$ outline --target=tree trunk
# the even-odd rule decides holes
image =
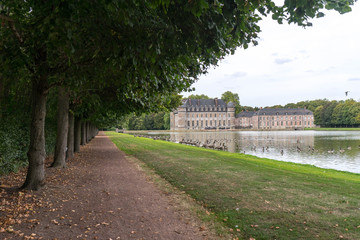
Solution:
[[[82,123],[81,125],[81,120],[80,118],[76,118],[75,120],[75,124],[74,139],[74,152],[80,152],[81,135],[81,129]]]
[[[0,120],[2,119],[3,107],[3,102],[2,104],[3,100],[3,91],[4,87],[3,84],[4,86],[3,81],[0,73]]]
[[[69,93],[67,89],[63,87],[59,87],[58,98],[57,121],[57,134],[55,150],[54,156],[54,160],[51,166],[52,167],[65,168],[66,166],[66,155],[67,145],[68,131],[68,127],[69,119],[68,121],[69,111]]]
[[[31,117],[30,138],[30,144],[29,149],[27,153],[29,165],[28,167],[26,179],[24,183],[21,188],[25,189],[34,190],[39,190],[45,183],[45,176],[44,161],[46,156],[45,145],[45,128],[46,106],[47,96],[48,92],[47,85],[47,78],[43,78],[38,80],[34,80],[32,86],[32,113]]]
[[[81,124],[81,145],[85,145],[86,143],[86,124],[83,120]]]
[[[68,134],[67,151],[67,159],[70,159],[74,157],[74,116],[72,112],[70,110],[69,112],[69,123]]]
[[[91,124],[88,122],[86,126],[86,139],[87,143],[91,141],[91,136],[90,138],[91,133],[90,128]]]

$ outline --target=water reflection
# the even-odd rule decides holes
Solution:
[[[237,132],[170,132],[170,141],[186,143],[198,146],[202,146],[203,143],[213,143],[215,147],[224,144],[227,151],[234,152],[239,152],[262,157],[279,160],[313,165],[324,168],[329,168],[357,173],[360,173],[360,131],[241,131]],[[161,134],[154,132],[148,133],[154,135]]]

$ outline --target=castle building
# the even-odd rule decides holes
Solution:
[[[230,101],[227,105],[224,100],[215,98],[216,99],[187,99],[183,101],[183,104],[170,114],[170,130],[199,130],[222,129],[252,129],[259,130],[266,129],[270,130],[285,129],[302,129],[308,127],[315,127],[313,113],[309,110],[301,108],[291,109],[281,108],[273,109],[267,108],[256,111],[243,111],[235,116],[235,105]]]
[[[235,108],[234,104],[230,101],[227,105],[224,100],[215,98],[216,99],[187,99],[183,101],[183,104],[170,114],[170,130],[184,130],[191,129],[195,130],[218,129],[235,129]]]
[[[299,129],[315,127],[314,120],[313,112],[309,110],[301,108],[292,109],[286,108],[280,108],[274,109],[266,108],[253,112],[242,112],[236,115],[235,124],[236,122],[236,128],[264,129]]]

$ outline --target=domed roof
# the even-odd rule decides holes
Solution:
[[[229,107],[234,108],[235,107],[234,103],[230,101],[227,105]]]

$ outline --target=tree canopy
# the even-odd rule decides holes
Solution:
[[[45,1],[1,0],[0,5],[0,107],[7,108],[0,113],[9,112],[11,104],[5,96],[13,96],[17,89],[26,89],[22,99],[24,105],[31,105],[28,159],[30,168],[23,188],[39,189],[44,181],[44,161],[46,154],[45,121],[47,117],[47,105],[52,97],[51,90],[63,88],[68,95],[69,109],[74,116],[85,122],[88,129],[90,121],[98,121],[116,113],[149,112],[158,108],[171,108],[175,106],[174,96],[183,91],[188,91],[197,78],[226,55],[232,53],[239,47],[247,48],[249,44],[256,44],[260,28],[258,24],[262,17],[271,14],[273,19],[281,23],[285,21],[303,26],[311,25],[309,19],[323,16],[322,9],[334,9],[342,13],[350,11],[353,0],[309,1],[284,1],[284,5],[278,6],[271,0],[227,1],[200,0],[196,1],[131,0],[127,1],[90,1],[64,0]],[[63,129],[68,129],[64,120]],[[65,105],[60,103],[59,108]],[[65,151],[63,146],[60,151]]]

